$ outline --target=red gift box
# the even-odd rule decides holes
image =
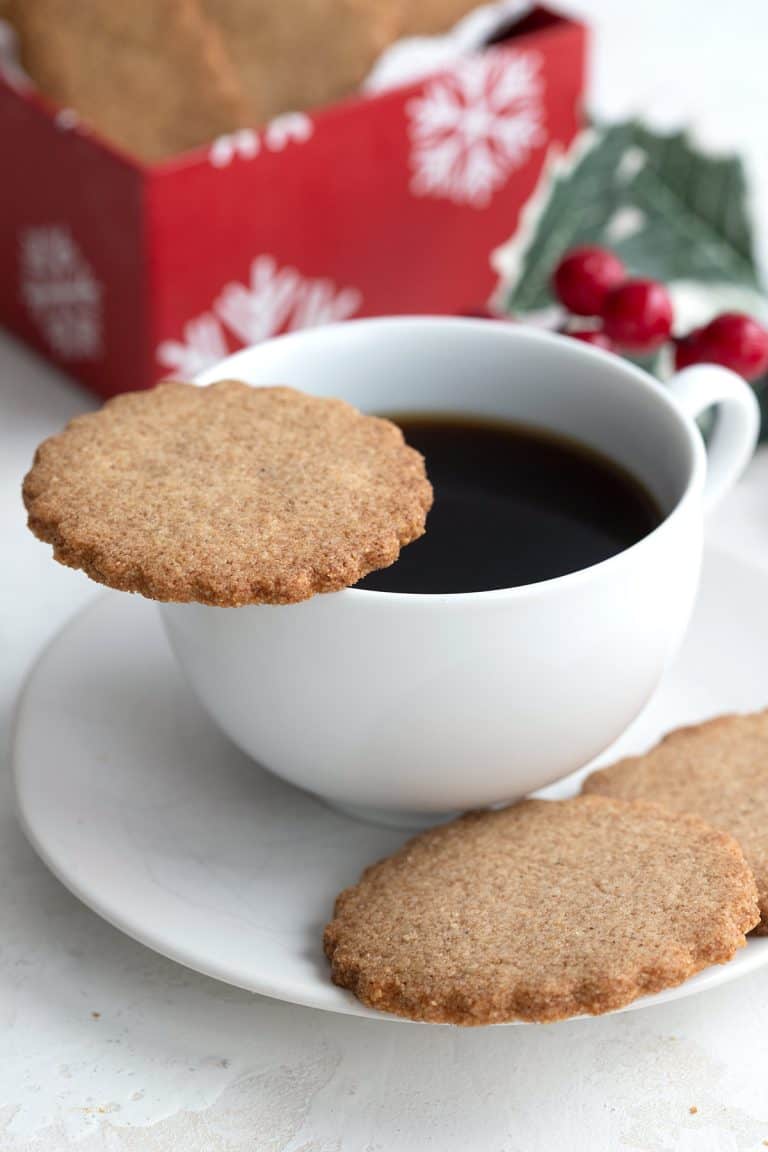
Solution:
[[[455,313],[484,304],[495,285],[489,254],[515,231],[521,209],[537,183],[549,146],[567,146],[579,127],[585,51],[584,26],[538,7],[501,41],[429,78],[381,94],[357,97],[317,112],[282,116],[257,131],[241,131],[165,163],[146,167],[79,125],[73,112],[58,110],[13,78],[0,78],[0,139],[7,162],[0,185],[0,321],[79,380],[103,395],[150,386],[166,375],[190,376],[233,350],[288,330],[348,317],[404,313]]]

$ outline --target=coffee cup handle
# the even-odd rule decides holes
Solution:
[[[693,421],[710,407],[717,407],[716,421],[708,447],[707,460],[707,473],[703,496],[705,513],[712,510],[743,473],[754,452],[760,428],[760,411],[754,392],[744,380],[732,371],[718,365],[702,364],[683,369],[670,380],[668,386],[676,402]]]

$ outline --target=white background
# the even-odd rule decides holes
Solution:
[[[528,1029],[464,1031],[412,1027],[330,1016],[252,997],[187,972],[122,937],[71,898],[37,861],[15,824],[6,762],[0,772],[0,1150],[77,1149],[293,1152],[410,1152],[488,1149],[494,1152],[612,1152],[622,1148],[654,1152],[761,1152],[768,1140],[768,973],[679,1004],[616,1017]],[[593,19],[595,31],[592,107],[612,117],[639,111],[668,126],[690,121],[710,144],[742,148],[756,179],[756,205],[768,202],[768,4],[763,0],[688,2],[586,0],[570,8]],[[37,442],[93,401],[9,340],[0,335],[0,652],[0,720],[4,755],[17,688],[35,654],[65,618],[95,593],[84,577],[51,564],[49,551],[26,533],[18,488]],[[762,455],[711,525],[711,539],[768,566],[768,456]],[[768,254],[768,212],[762,219],[761,251]]]

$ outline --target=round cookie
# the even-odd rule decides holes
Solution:
[[[422,535],[432,495],[421,455],[406,445],[400,430],[389,421],[365,415],[340,400],[310,396],[286,387],[254,388],[236,381],[225,381],[203,388],[175,381],[110,400],[99,412],[75,418],[62,433],[42,443],[22,489],[32,532],[53,545],[55,558],[104,584],[164,601],[197,601],[218,606],[291,603],[354,584],[368,572],[395,562],[402,546]]]
[[[673,731],[645,755],[629,758],[591,774],[583,784],[583,791],[631,800],[640,799],[656,802],[676,813],[693,813],[733,836],[738,841],[754,874],[758,889],[761,921],[755,933],[768,936],[768,714],[767,710],[753,714],[721,716],[707,722]]]
[[[130,4],[101,0],[10,0],[12,20],[18,33],[22,63],[41,92],[65,108],[74,110],[80,118],[121,148],[151,164],[205,144],[217,136],[254,123],[218,27],[204,13],[197,0],[131,0]]]
[[[705,966],[730,960],[758,918],[754,880],[736,842],[694,817],[676,817],[655,805],[581,796],[563,801],[528,800],[501,810],[473,813],[418,835],[395,854],[367,869],[357,884],[341,893],[323,939],[333,978],[369,1006],[418,1020],[476,1026],[513,1020],[552,1021],[584,1013],[597,1014],[622,1007],[639,996],[678,984]]]

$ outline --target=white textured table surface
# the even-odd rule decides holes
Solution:
[[[768,1140],[768,974],[762,973],[703,996],[645,1012],[539,1028],[462,1032],[334,1017],[249,996],[178,968],[125,938],[79,904],[46,872],[22,837],[14,820],[6,751],[15,694],[34,656],[62,621],[94,594],[85,577],[51,564],[49,551],[27,535],[17,488],[37,442],[93,402],[37,360],[0,335],[0,729],[0,1151],[7,1152],[170,1150],[189,1152],[468,1152],[549,1152],[560,1147],[575,1152],[761,1152]],[[761,1],[618,4],[613,0],[585,0],[570,7],[593,16],[599,29],[594,90],[598,109],[615,114],[651,107],[659,120],[695,119],[710,139],[738,144],[749,153],[760,190],[768,192],[768,156],[762,119],[768,103],[768,5]],[[710,539],[768,567],[768,452],[763,451],[710,526]]]

